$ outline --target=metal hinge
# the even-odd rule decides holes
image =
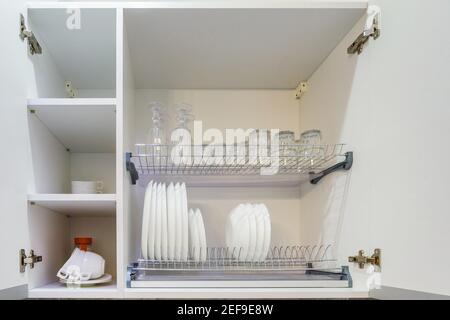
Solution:
[[[29,51],[31,55],[38,54],[42,54],[42,49],[40,45],[32,31],[26,29],[24,16],[20,13],[20,31],[19,35],[23,42],[25,39],[25,37],[28,41],[28,45]]]
[[[356,256],[350,256],[348,259],[349,262],[353,262],[358,264],[359,268],[363,269],[367,263],[376,266],[380,271],[381,267],[381,249],[375,249],[374,252],[371,257],[365,256],[363,250],[359,250],[358,255]]]
[[[24,249],[21,249],[19,253],[20,272],[23,273],[25,272],[26,265],[29,265],[31,269],[33,269],[35,263],[42,262],[42,256],[37,256],[34,254],[34,250],[30,250],[30,252],[29,256],[26,255]]]
[[[364,46],[368,41],[371,36],[375,40],[379,38],[380,34],[379,18],[381,9],[378,6],[370,5],[367,12],[368,15],[363,33],[361,33],[355,41],[348,47],[347,52],[349,54],[354,54],[356,53],[361,54],[363,50]]]
[[[295,97],[297,100],[301,98],[304,93],[308,91],[309,88],[308,83],[309,82],[303,81],[305,82],[300,82],[296,89],[295,90]]]

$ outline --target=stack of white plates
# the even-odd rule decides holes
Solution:
[[[189,251],[191,257],[199,257],[195,260],[206,260],[206,239],[202,216],[198,208],[192,215],[192,220],[188,211],[186,187],[184,183],[171,183],[166,187],[166,183],[158,183],[151,181],[146,188],[144,203],[142,223],[141,246],[143,258],[151,260],[166,260],[187,261],[189,257]],[[194,230],[192,226],[190,220],[195,221],[195,235],[193,234]],[[194,239],[196,242],[190,244]]]
[[[226,243],[230,256],[241,261],[261,261],[265,260],[269,251],[271,238],[271,227],[270,216],[267,207],[263,204],[239,204],[229,215],[226,227]]]

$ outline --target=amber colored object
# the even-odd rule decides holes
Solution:
[[[90,237],[77,237],[73,239],[75,244],[80,250],[84,251],[88,251],[89,247],[92,243],[92,238]]]

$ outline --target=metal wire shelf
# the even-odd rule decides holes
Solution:
[[[291,271],[326,270],[336,270],[336,260],[331,258],[331,245],[326,245],[304,246],[296,245],[294,246],[275,246],[270,249],[266,259],[259,261],[249,261],[240,257],[244,251],[242,248],[234,248],[231,250],[225,247],[208,247],[206,257],[203,261],[194,259],[180,260],[153,260],[139,259],[134,267],[135,271],[156,271],[160,270],[169,271],[194,271],[215,272],[219,271],[226,272],[244,272]]]
[[[271,248],[266,259],[262,261],[240,261],[239,255],[232,257],[237,252],[242,252],[242,250],[229,250],[225,248],[207,248],[207,259],[203,261],[194,260],[178,261],[160,261],[139,259],[137,263],[132,263],[127,270],[127,283],[128,287],[144,288],[149,287],[202,287],[236,287],[235,281],[239,281],[239,286],[248,287],[309,287],[313,288],[322,287],[352,287],[352,280],[347,266],[337,267],[336,260],[330,258],[331,245],[319,245],[317,246],[297,246],[275,247]]]
[[[261,146],[242,145],[226,146],[180,146],[145,144],[136,144],[136,152],[128,156],[127,168],[131,164],[136,171],[136,176],[143,175],[264,175],[316,174],[336,163],[338,158],[346,156],[342,151],[345,144],[321,145],[303,145],[281,146],[276,150],[264,149],[263,155],[259,154]],[[275,169],[271,171],[262,172],[269,169]]]

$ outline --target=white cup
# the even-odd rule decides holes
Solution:
[[[81,267],[80,265],[82,277],[88,276],[90,280],[91,279],[95,279],[99,278],[104,275],[105,267],[105,260],[99,255],[93,252],[86,251],[84,256],[83,259]]]
[[[90,194],[103,193],[104,184],[103,181],[73,181],[71,182],[72,192],[74,194]]]
[[[70,275],[70,271],[68,267],[73,266],[81,265],[82,259],[82,251],[77,248],[75,248],[70,257],[57,273],[57,277],[61,278],[62,279],[68,279]]]
[[[99,255],[95,253],[87,251],[83,251],[77,248],[75,248],[71,256],[68,260],[58,272],[57,277],[64,280],[77,281],[86,281],[91,279],[95,279],[99,278],[104,275],[105,267],[105,260]]]

